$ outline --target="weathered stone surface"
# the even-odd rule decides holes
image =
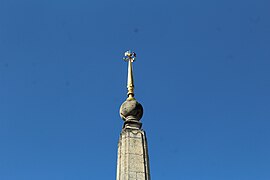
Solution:
[[[140,129],[124,128],[121,133],[119,140],[118,146],[118,150],[117,173],[117,180],[150,180],[149,165],[148,153],[146,136],[144,131]]]
[[[121,105],[120,110],[120,114],[121,118],[125,121],[131,120],[140,121],[143,115],[143,108],[141,104],[137,101],[135,99],[133,100],[127,100]]]

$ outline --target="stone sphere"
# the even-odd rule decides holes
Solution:
[[[120,110],[120,114],[121,118],[125,121],[132,120],[138,121],[142,118],[143,114],[143,108],[141,104],[134,99],[132,100],[127,100],[121,105]]]

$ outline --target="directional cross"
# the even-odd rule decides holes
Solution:
[[[136,58],[136,53],[129,50],[130,51],[126,51],[124,55],[124,59],[123,57],[124,61],[128,62],[126,61],[129,61],[134,62]]]

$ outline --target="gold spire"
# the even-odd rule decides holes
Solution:
[[[130,51],[125,52],[125,55],[123,59],[126,61],[128,61],[128,70],[127,87],[128,90],[127,97],[128,95],[127,100],[132,100],[136,99],[134,97],[134,89],[133,72],[132,63],[135,61],[136,57],[136,53],[129,50]]]

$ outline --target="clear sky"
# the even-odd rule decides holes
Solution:
[[[270,12],[270,0],[170,0],[105,0],[0,0],[0,180],[103,180],[116,179],[117,142],[123,123],[119,116],[119,107],[126,97],[126,82],[127,64],[122,59],[123,53],[130,48],[137,53],[137,60],[134,64],[135,86],[136,98],[144,107],[143,127],[147,133],[149,147],[151,176],[155,180],[270,180]]]

